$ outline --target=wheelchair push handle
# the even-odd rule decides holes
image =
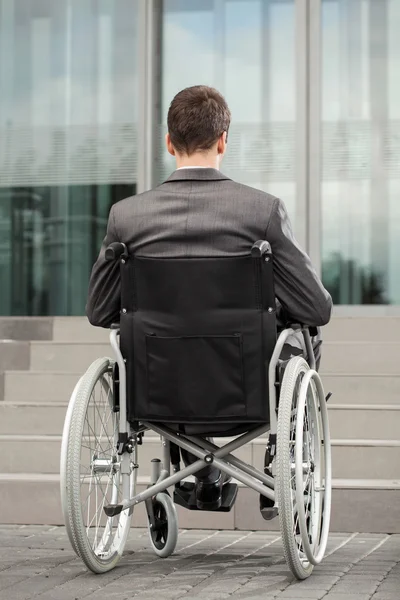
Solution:
[[[122,243],[118,242],[113,242],[106,248],[105,253],[105,261],[115,261],[121,257],[126,258],[128,257],[128,253],[126,245]]]
[[[263,240],[257,240],[253,245],[251,250],[251,254],[253,258],[260,258],[267,254],[271,254],[272,252],[270,244],[267,241]]]

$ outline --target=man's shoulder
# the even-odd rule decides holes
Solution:
[[[113,204],[112,209],[115,215],[123,214],[127,210],[131,210],[136,205],[146,200],[149,196],[153,195],[157,188],[153,188],[153,189],[137,194],[130,196],[119,201]]]
[[[244,202],[253,202],[257,205],[260,205],[263,209],[267,206],[272,210],[273,205],[280,200],[274,195],[254,187],[228,179],[230,180],[223,181],[230,193],[233,192],[235,197],[239,197]]]
[[[261,201],[262,202],[268,202],[273,203],[279,199],[275,196],[265,191],[229,179],[225,182],[236,191],[242,195],[244,199],[249,198]]]

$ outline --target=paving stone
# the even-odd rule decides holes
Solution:
[[[363,582],[364,581],[356,582],[350,582],[346,583],[345,578],[343,581],[339,581],[333,588],[334,592],[338,594],[343,593],[347,594],[351,592],[363,593],[372,595],[376,590],[378,586],[378,582],[374,583],[369,581]]]
[[[309,578],[301,582],[294,584],[300,589],[310,589],[308,588],[324,589],[328,590],[339,581],[340,578],[336,576],[315,576],[313,575]]]
[[[359,594],[355,592],[353,592],[350,594],[338,594],[331,592],[324,597],[324,600],[370,600],[371,596],[370,594]]]
[[[278,595],[278,598],[289,598],[293,600],[297,599],[318,600],[323,599],[326,595],[326,590],[308,589],[301,589],[300,586],[290,586]]]
[[[387,579],[386,580],[382,582],[378,588],[380,592],[383,591],[389,591],[393,590],[394,591],[398,590],[399,599],[400,597],[400,579],[395,580],[391,580]]]

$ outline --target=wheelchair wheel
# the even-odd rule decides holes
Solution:
[[[122,554],[128,536],[132,514],[132,509],[122,512],[119,516],[107,517],[103,510],[105,505],[119,503],[129,495],[133,496],[136,483],[136,446],[130,456],[130,474],[121,473],[122,457],[116,453],[119,430],[119,412],[113,412],[112,362],[107,358],[95,360],[79,381],[71,397],[64,426],[61,455],[61,498],[66,527],[70,541],[75,551],[81,558],[89,569],[96,573],[104,573],[114,568]]]
[[[168,557],[174,552],[178,538],[178,524],[177,515],[174,503],[170,496],[166,493],[158,493],[153,502],[153,507],[155,519],[155,528],[149,522],[149,532],[150,540],[153,550],[159,557],[164,558]]]
[[[304,358],[296,357],[291,360],[285,370],[279,404],[277,436],[276,490],[280,516],[280,524],[285,555],[288,565],[295,576],[299,579],[305,579],[311,574],[313,567],[321,561],[325,552],[329,530],[331,498],[331,464],[330,441],[327,410],[322,385],[318,374],[310,369]]]

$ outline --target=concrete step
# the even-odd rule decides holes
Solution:
[[[400,479],[400,441],[394,440],[334,440],[332,442],[333,477],[343,479]],[[53,474],[59,472],[59,465],[61,442],[61,436],[27,435],[0,435],[0,472],[7,473],[44,473]],[[161,456],[160,445],[157,438],[149,438],[139,451],[140,476],[146,476],[150,474],[150,462],[152,458]],[[241,458],[259,468],[263,466],[265,449],[265,440],[259,439],[234,453]]]
[[[0,436],[0,473],[31,473],[54,474],[59,473],[60,465],[61,435],[16,435],[9,434]],[[162,457],[162,451],[160,441],[157,437],[149,437],[139,449],[140,471],[140,476],[145,477],[150,476],[151,470],[150,461],[156,457]],[[248,463],[252,463],[252,445],[237,450],[234,454]],[[82,460],[89,462],[89,456],[82,454]],[[86,453],[85,448],[81,452]]]
[[[68,402],[74,388],[77,382],[83,373],[83,371],[71,372],[27,371],[7,371],[4,375],[4,397],[5,401],[18,401]]]
[[[366,317],[343,317],[335,315],[327,326],[323,328],[323,337],[325,341],[366,341],[383,342],[400,340],[400,317],[392,316]],[[107,342],[109,335],[109,330],[91,326],[86,317],[54,317],[53,322],[53,340],[58,341],[90,341]],[[25,337],[22,339],[47,339],[49,338]]]
[[[5,340],[0,340],[0,373],[4,373],[5,371],[10,369],[17,370],[24,370],[29,369],[30,363],[30,343],[25,341]]]
[[[331,532],[400,533],[400,504],[398,500],[400,489],[400,481],[350,481],[336,480],[333,485]],[[8,475],[0,473],[0,488],[1,524],[37,524],[60,525],[64,524],[61,508],[59,475],[21,474]],[[263,520],[258,509],[258,494],[252,490],[241,486],[234,506],[231,513],[193,512],[177,507],[179,528],[259,530],[279,531],[279,518],[267,522]],[[143,503],[134,508],[132,527],[147,527],[147,520]],[[145,489],[148,480],[139,477],[137,489],[138,493]],[[392,510],[382,510],[382,506],[390,506]]]
[[[329,412],[330,432],[333,439],[360,439],[383,440],[396,440],[400,442],[400,405],[350,405],[328,404],[329,408]]]
[[[400,404],[400,371],[399,375],[341,374],[323,374],[323,382],[326,392],[332,391],[333,395],[329,402],[330,405],[337,404]],[[77,381],[83,373],[84,369],[73,372],[24,371],[7,371],[4,375],[4,399],[12,401],[67,401],[71,394]]]
[[[53,327],[53,341],[60,341],[83,342],[92,342],[107,343],[109,339],[109,330],[107,329],[92,326],[86,317],[55,317]]]
[[[400,442],[396,440],[342,440],[332,440],[332,459],[333,477],[343,479],[389,479],[396,480],[400,479]]]
[[[400,440],[400,405],[347,405],[331,404],[329,408],[331,437],[335,439],[343,439]],[[58,435],[62,433],[63,424],[67,408],[67,401],[63,402],[5,401],[0,404],[0,434],[18,435],[23,434],[48,435]]]
[[[323,348],[323,356],[321,366],[321,374],[337,374],[335,373],[352,374],[354,373],[361,374],[398,375],[400,371],[399,363],[400,347],[400,342],[375,342],[371,343],[359,342],[326,342]]]
[[[342,342],[351,341],[372,342],[398,342],[400,339],[400,317],[393,316],[365,317],[346,317],[334,316],[329,324],[323,328],[323,339],[327,342],[333,341]]]
[[[321,374],[355,374],[399,375],[399,366],[398,357],[400,353],[400,342],[366,344],[365,342],[326,342],[324,346]],[[33,341],[31,345],[30,370],[68,371],[81,372],[94,360],[99,357],[112,355],[112,350],[108,343],[87,342],[83,343],[71,342],[58,342]]]
[[[373,404],[381,404],[400,405],[400,368],[398,375],[349,374],[338,373],[334,374],[321,373],[325,392],[332,391],[333,395],[329,401],[329,405],[349,403],[347,404],[360,404],[364,405]]]
[[[62,435],[64,421],[67,409],[67,403],[37,402],[5,402],[0,403],[0,434],[33,435]]]
[[[31,370],[48,371],[78,372],[83,373],[93,361],[104,356],[108,357],[112,357],[112,350],[110,344],[106,343],[88,342],[83,343],[73,342],[31,342]]]
[[[41,340],[51,340],[53,336],[53,317],[0,317],[0,340],[18,340],[22,341]]]
[[[332,463],[333,477],[341,479],[388,479],[395,480],[400,479],[400,441],[397,440],[337,439],[332,438]],[[259,468],[263,464],[265,449],[265,444],[260,438],[253,443],[253,464]]]

